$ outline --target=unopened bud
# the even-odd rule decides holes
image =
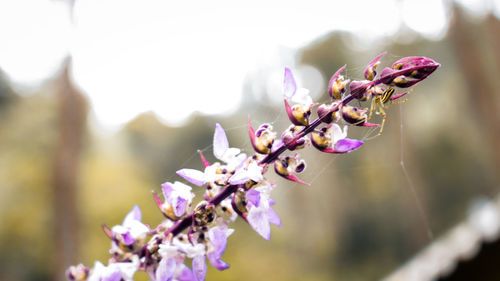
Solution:
[[[343,70],[345,69],[346,65],[345,65],[339,69],[331,78],[329,82],[328,91],[329,95],[334,99],[341,99],[343,95],[346,91],[346,87],[349,83],[350,79],[344,80],[344,76],[340,75]]]
[[[348,106],[343,106],[342,109],[342,116],[345,121],[351,124],[357,125],[360,126],[364,124],[362,123],[365,123],[367,119],[366,109],[362,110],[356,107]]]
[[[375,77],[377,74],[376,69],[379,64],[380,64],[380,59],[387,53],[385,52],[379,55],[370,62],[365,69],[364,75],[365,77],[365,79],[372,81]]]
[[[327,123],[327,124],[333,122],[334,120],[338,120],[337,112],[339,111],[339,102],[335,102],[331,104],[323,104],[318,107],[317,112],[318,117],[320,118],[322,122]]]

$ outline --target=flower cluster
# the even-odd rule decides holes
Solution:
[[[191,184],[204,189],[203,200],[194,205],[192,187],[180,181],[161,184],[162,196],[154,193],[154,200],[166,219],[154,228],[141,222],[141,212],[138,206],[133,207],[121,224],[109,228],[103,224],[104,231],[111,240],[110,259],[107,266],[97,261],[92,270],[80,264],[69,268],[66,273],[69,280],[109,281],[132,280],[135,273],[140,270],[147,272],[153,281],[186,280],[205,280],[207,261],[218,270],[224,270],[230,267],[222,258],[229,237],[234,231],[227,225],[239,217],[246,221],[259,235],[269,241],[271,234],[271,224],[281,226],[281,220],[272,207],[275,203],[270,194],[276,185],[264,177],[271,164],[276,173],[284,178],[298,183],[305,184],[297,175],[306,169],[306,164],[297,151],[306,147],[313,147],[322,152],[340,154],[347,153],[363,146],[363,141],[347,137],[349,125],[375,127],[380,125],[368,122],[373,112],[373,102],[382,103],[402,97],[407,93],[394,94],[394,88],[407,88],[423,80],[441,65],[426,57],[409,57],[398,60],[389,68],[385,68],[378,77],[376,70],[383,53],[368,64],[364,72],[365,80],[352,82],[342,76],[345,65],[332,76],[328,88],[331,100],[323,104],[314,103],[307,89],[299,88],[290,69],[285,68],[283,90],[285,108],[291,125],[279,135],[270,124],[262,124],[255,131],[249,118],[248,127],[250,142],[255,152],[251,155],[243,154],[240,149],[231,147],[222,126],[216,123],[213,141],[213,154],[218,161],[210,164],[199,150],[203,169],[184,168],[177,171],[178,175]],[[372,101],[372,109],[363,109],[347,105],[354,99],[362,101]],[[317,118],[311,121],[311,115],[315,107]],[[289,155],[284,154],[288,151],[294,151]],[[185,264],[190,261],[191,267]]]

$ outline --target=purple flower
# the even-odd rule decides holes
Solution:
[[[294,173],[300,173],[305,170],[306,164],[304,160],[299,160],[297,153],[294,157],[286,156],[287,157],[277,159],[274,163],[274,169],[277,174],[288,180],[292,181],[306,185],[310,185],[309,184],[301,180],[294,175]]]
[[[235,231],[232,229],[228,229],[225,224],[221,224],[208,230],[207,234],[208,238],[208,245],[207,258],[212,265],[219,270],[224,270],[229,268],[229,265],[221,259],[223,254],[225,251],[227,244],[227,237]]]
[[[311,113],[311,109],[314,105],[313,101],[309,94],[309,90],[302,88],[297,89],[296,83],[292,73],[290,69],[285,68],[284,83],[285,108],[291,122],[296,125],[300,126],[304,126],[308,125],[309,117]],[[289,105],[287,99],[291,99],[292,102],[296,103],[293,107]]]
[[[71,267],[66,270],[66,275],[69,280],[74,281],[82,281],[87,280],[87,278],[89,274],[89,268],[83,265],[84,264],[79,264],[76,266],[69,266]]]
[[[136,204],[131,211],[127,214],[123,221],[121,225],[114,226],[111,230],[115,235],[117,239],[121,240],[125,245],[130,245],[134,244],[138,240],[145,240],[146,236],[149,231],[149,228],[141,222],[142,215],[139,207]]]
[[[156,269],[154,267],[148,272],[154,281],[165,281],[176,280],[195,281],[197,280],[194,274],[187,266],[183,264],[186,255],[189,257],[204,255],[205,247],[201,244],[192,245],[189,243],[184,243],[175,238],[173,244],[170,241],[160,244],[158,252],[162,258]]]
[[[228,140],[224,130],[221,125],[217,123],[216,126],[215,133],[214,131],[213,146],[214,156],[218,159],[226,163],[226,169],[232,171],[238,167],[246,158],[246,155],[243,153],[240,154],[241,149],[235,148],[230,148]]]
[[[213,144],[214,156],[225,163],[225,165],[221,165],[220,163],[215,163],[205,168],[204,173],[198,170],[185,168],[177,171],[176,173],[188,181],[198,186],[201,186],[208,183],[223,181],[227,178],[227,175],[222,173],[223,168],[230,173],[243,164],[246,159],[246,154],[240,152],[241,150],[237,148],[230,148],[228,140],[223,128],[220,124],[216,124],[216,127],[213,140]],[[219,184],[224,185],[224,181]]]
[[[234,185],[246,183],[247,181],[251,180],[257,183],[263,180],[264,178],[262,174],[263,174],[263,169],[262,167],[258,165],[256,161],[248,161],[247,164],[237,169],[233,175],[229,178],[229,183]]]
[[[348,126],[344,126],[343,132],[340,127],[336,124],[331,124],[318,131],[314,131],[311,135],[311,144],[318,149],[323,152],[329,153],[333,153],[337,154],[349,152],[358,148],[363,144],[363,141],[354,139],[347,138],[347,132]]]
[[[162,190],[165,200],[161,205],[160,208],[165,215],[172,219],[176,219],[180,217],[186,213],[187,209],[195,195],[191,191],[191,187],[187,185],[177,181],[173,183],[167,182],[162,185]]]
[[[136,255],[131,262],[124,262],[112,263],[105,267],[101,262],[97,261],[95,262],[94,267],[89,276],[88,281],[122,281],[120,280],[129,281],[133,281],[134,279],[133,277],[135,273],[139,268],[139,261]]]
[[[271,206],[274,202],[270,197],[270,193],[272,189],[271,185],[267,184],[257,186],[255,189],[250,189],[246,194],[248,202],[247,206],[248,212],[246,217],[248,222],[253,229],[266,240],[270,240],[270,223],[281,226],[281,221],[279,217],[272,208]]]

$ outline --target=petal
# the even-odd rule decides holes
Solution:
[[[246,192],[245,196],[248,201],[254,205],[252,206],[259,207],[260,199],[260,192],[254,189],[250,189],[250,190]]]
[[[216,253],[212,252],[209,253],[207,253],[207,257],[209,261],[216,269],[221,270],[225,270],[229,268],[231,266],[225,262],[218,257],[217,257]]]
[[[334,148],[338,153],[345,153],[356,149],[363,145],[363,141],[354,139],[345,138],[340,140],[335,143]]]
[[[185,169],[178,170],[176,173],[191,183],[196,185],[198,186],[202,186],[205,182],[205,176],[203,172],[193,169],[183,168]]]
[[[149,228],[144,224],[141,222],[137,220],[133,220],[129,226],[130,234],[135,238],[140,238],[144,236],[148,231],[149,233]]]
[[[142,217],[140,209],[138,205],[135,205],[129,213],[127,214],[122,223],[122,225],[126,226],[127,224],[133,220],[136,220],[141,221]]]
[[[299,88],[296,92],[296,93],[291,100],[296,103],[299,103],[308,106],[312,104],[313,102],[313,101],[309,93],[310,91],[307,89],[303,88]]]
[[[244,167],[236,170],[236,171],[231,177],[229,180],[229,183],[234,185],[238,184],[242,184],[250,180],[252,180],[256,182],[259,182],[263,180],[262,169],[256,162],[252,162],[246,167]]]
[[[179,272],[175,278],[176,280],[181,281],[196,281],[196,278],[191,270],[186,265],[183,264],[179,265],[181,268],[181,269],[177,271]]]
[[[213,249],[211,252],[207,253],[207,257],[212,265],[219,270],[224,270],[230,267],[228,264],[221,260],[221,258],[226,248],[227,244],[227,234],[225,230],[221,227],[214,227],[209,230],[208,235],[210,241],[213,247]]]
[[[160,262],[156,271],[156,281],[170,281],[175,273],[176,265],[175,259],[171,258],[163,258]]]
[[[139,268],[139,260],[137,256],[133,256],[131,262],[122,262],[114,263],[114,264],[118,269],[122,278],[118,280],[132,281],[134,280],[134,276],[136,272]]]
[[[263,180],[264,178],[262,174],[263,170],[264,169],[255,162],[251,162],[248,166],[247,168],[247,172],[250,179],[256,182],[259,182]]]
[[[90,274],[87,280],[90,281],[100,281],[102,276],[104,273],[106,269],[106,267],[99,261],[95,261],[93,269],[90,272]]]
[[[227,137],[224,130],[221,125],[217,123],[214,135],[213,142],[213,148],[214,156],[219,159],[222,160],[223,157],[226,152],[229,148],[229,145]]]
[[[122,234],[123,241],[126,246],[131,245],[136,242],[135,238],[132,236],[130,232],[125,232],[127,233]]]
[[[122,280],[122,275],[121,273],[117,268],[116,271],[109,272],[102,277],[103,278],[99,280],[101,281],[118,281]]]
[[[187,204],[187,200],[181,197],[177,197],[177,201],[174,210],[175,215],[178,217],[182,216],[186,211]]]
[[[210,242],[212,243],[213,249],[212,253],[214,253],[217,258],[220,258],[224,252],[226,248],[227,244],[227,238],[226,231],[222,229],[220,228],[222,227],[214,227],[209,230],[208,235]]]
[[[251,227],[260,235],[266,240],[270,240],[270,227],[267,214],[267,211],[262,208],[254,207],[249,210],[247,217],[247,220]]]
[[[335,143],[340,140],[345,138],[347,136],[347,132],[345,128],[344,131],[344,133],[338,124],[332,124],[330,130],[332,137],[332,142]]]
[[[161,185],[163,194],[165,199],[165,201],[169,201],[173,192],[174,192],[174,187],[170,182],[166,182]]]
[[[247,170],[243,169],[239,169],[230,177],[228,182],[233,185],[243,184],[244,183],[250,180]]]
[[[285,68],[284,76],[283,91],[285,98],[289,98],[293,97],[297,89],[297,86],[295,80],[291,71],[289,68]]]
[[[281,226],[281,222],[280,218],[274,210],[270,207],[269,208],[267,214],[268,219],[270,223],[274,224],[280,227]]]
[[[206,273],[207,269],[205,258],[206,257],[202,255],[198,255],[193,258],[192,263],[193,272],[195,276],[197,281],[201,281],[205,280]]]

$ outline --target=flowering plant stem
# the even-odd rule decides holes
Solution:
[[[357,149],[363,145],[364,141],[347,138],[347,126],[379,127],[381,135],[385,119],[384,104],[403,97],[409,92],[394,94],[394,88],[408,88],[423,80],[441,65],[426,57],[406,57],[395,62],[391,68],[385,68],[377,78],[376,68],[383,53],[367,64],[364,75],[366,80],[352,82],[341,75],[346,66],[341,67],[330,79],[328,92],[333,101],[318,105],[313,102],[307,89],[298,88],[290,68],[285,68],[283,90],[285,109],[291,124],[278,138],[270,124],[263,124],[255,131],[249,119],[248,132],[255,154],[248,156],[238,148],[231,147],[221,124],[216,124],[213,141],[213,154],[220,161],[210,164],[200,151],[200,156],[204,167],[203,171],[187,168],[180,169],[176,173],[189,182],[205,189],[204,199],[191,209],[194,194],[189,186],[179,181],[162,183],[163,200],[153,191],[154,199],[166,219],[154,228],[142,223],[142,213],[137,205],[125,216],[122,224],[109,228],[103,224],[103,229],[112,242],[110,251],[111,257],[107,266],[97,261],[92,270],[82,265],[70,267],[66,273],[70,281],[132,281],[136,270],[146,271],[153,281],[183,280],[188,281],[204,281],[207,270],[206,261],[219,270],[229,269],[229,265],[222,260],[228,237],[235,230],[228,228],[228,223],[241,217],[260,235],[268,241],[271,236],[270,223],[281,227],[281,219],[272,207],[275,203],[270,194],[275,185],[264,177],[270,165],[274,165],[274,171],[285,179],[302,184],[307,184],[295,175],[306,170],[306,163],[296,151],[311,146],[325,153],[344,154]],[[363,109],[347,105],[354,99],[371,102],[371,107]],[[383,116],[382,124],[368,123],[374,112]],[[309,123],[312,109],[317,105],[317,118]],[[190,268],[184,264],[187,258],[193,262]],[[282,155],[289,150],[295,152],[293,156]],[[338,125],[342,117],[344,124],[343,129]]]

